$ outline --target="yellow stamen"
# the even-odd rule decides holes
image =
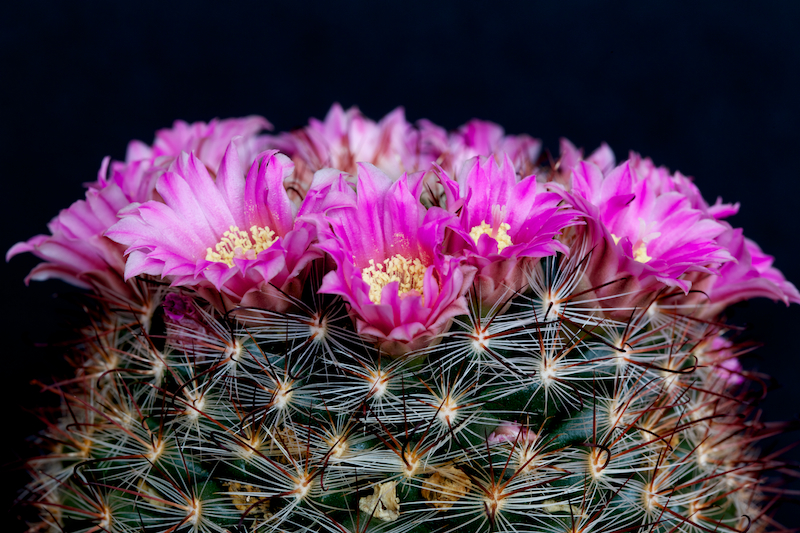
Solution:
[[[502,251],[505,247],[512,245],[512,241],[507,232],[510,228],[510,225],[502,222],[496,230],[484,221],[478,226],[473,227],[470,231],[470,236],[476,244],[481,235],[486,234],[493,238],[497,241],[498,252]]]
[[[266,227],[260,227],[253,225],[250,229],[250,235],[245,231],[240,230],[237,226],[230,226],[229,231],[225,232],[220,240],[215,246],[216,253],[211,247],[207,248],[206,261],[223,262],[232,268],[234,257],[253,259],[262,251],[270,247],[278,238],[273,231]]]
[[[634,259],[639,262],[646,263],[652,259],[652,257],[648,256],[646,252],[646,246],[643,242],[634,252]]]
[[[648,256],[646,252],[646,245],[643,241],[634,251],[634,258],[637,262],[646,263],[652,259],[652,257]],[[611,236],[615,243],[618,244],[621,239],[612,233]]]
[[[470,229],[470,238],[477,244],[481,235],[486,234],[497,241],[498,252],[513,244],[508,232],[510,225],[503,222],[507,215],[507,206],[494,205],[491,210],[492,216],[492,220],[491,224],[484,221],[479,225]]]
[[[384,260],[383,263],[375,264],[374,260],[369,261],[370,266],[362,269],[362,279],[370,286],[369,299],[374,303],[380,303],[382,289],[388,284],[395,281],[399,282],[398,295],[402,296],[412,291],[422,295],[423,291],[424,275],[427,267],[416,257],[412,262],[398,254]]]

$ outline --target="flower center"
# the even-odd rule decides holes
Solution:
[[[635,248],[633,252],[633,257],[635,261],[642,263],[646,263],[653,259],[649,255],[648,257],[646,247],[646,243],[642,242]],[[612,233],[611,235],[614,240],[615,244],[618,244],[621,239]]]
[[[258,253],[270,247],[278,238],[273,231],[266,227],[260,227],[253,225],[250,229],[250,235],[236,226],[230,226],[229,231],[225,232],[213,251],[211,247],[207,248],[206,261],[221,262],[233,267],[233,258],[255,259]]]
[[[399,282],[398,294],[402,296],[412,291],[422,295],[423,291],[424,275],[427,267],[417,258],[412,261],[396,253],[393,257],[386,259],[381,263],[375,264],[374,260],[369,261],[370,266],[362,269],[362,278],[369,286],[369,298],[373,303],[380,304],[382,289],[388,284],[395,281]]]
[[[507,206],[494,205],[492,208],[492,223],[490,224],[483,220],[480,225],[472,227],[469,234],[473,241],[477,244],[480,236],[486,234],[496,240],[499,252],[505,248],[513,244],[508,232],[511,226],[503,221],[507,214]]]
[[[648,256],[646,252],[646,246],[643,242],[634,252],[634,260],[642,263],[646,263],[652,259],[652,257]]]

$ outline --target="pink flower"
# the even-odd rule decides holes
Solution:
[[[692,283],[683,276],[688,272],[718,273],[720,264],[734,259],[715,239],[725,230],[725,226],[692,206],[691,199],[678,191],[664,190],[664,183],[656,177],[638,175],[627,161],[604,176],[598,166],[588,161],[582,161],[573,168],[572,192],[566,195],[567,200],[589,217],[594,235],[593,265],[589,269],[594,284],[599,285],[625,275],[632,275],[635,280],[648,285],[648,278],[688,292]]]
[[[719,197],[714,205],[709,205],[703,198],[693,179],[678,172],[672,175],[666,167],[656,167],[650,158],[644,158],[636,152],[630,152],[629,161],[632,170],[640,180],[645,180],[652,184],[656,195],[668,192],[677,192],[688,198],[692,208],[700,210],[706,215],[716,219],[720,219],[737,214],[740,204],[724,204]],[[561,177],[552,179],[567,186],[571,185],[570,177],[572,169],[584,159],[582,150],[575,147],[569,140],[562,138],[560,142],[561,154],[558,165]],[[615,168],[615,157],[613,152],[607,144],[603,144],[584,160],[592,163],[598,166],[605,177]]]
[[[478,288],[481,300],[490,305],[522,287],[525,277],[519,262],[525,258],[536,259],[553,255],[557,252],[568,253],[568,248],[554,238],[565,228],[578,223],[575,218],[578,213],[563,204],[563,199],[559,194],[542,190],[532,175],[519,181],[510,158],[506,154],[499,165],[493,157],[476,157],[465,163],[455,182],[444,173],[442,182],[447,193],[447,204],[449,212],[458,213],[460,224],[453,229],[454,234],[447,247],[450,253],[466,255],[468,264],[477,267]]]
[[[527,135],[506,135],[502,127],[492,122],[473,119],[449,135],[441,128],[426,120],[420,120],[420,143],[423,152],[427,152],[426,160],[435,161],[450,175],[457,175],[466,161],[478,156],[496,156],[499,163],[502,158],[507,156],[512,162],[515,170],[525,176],[531,172],[538,158],[542,142]]]
[[[560,157],[558,165],[560,169],[568,172],[580,162],[584,160],[582,150],[577,148],[567,138],[560,138]],[[587,161],[597,165],[604,175],[614,169],[616,159],[614,153],[606,143],[602,143],[597,149],[585,159]]]
[[[639,178],[652,183],[657,195],[669,192],[678,192],[689,200],[690,206],[717,220],[734,215],[739,211],[739,204],[724,204],[719,197],[715,204],[710,206],[703,198],[699,190],[691,178],[677,172],[672,176],[665,167],[656,167],[650,158],[642,158],[638,153],[630,152],[630,165]]]
[[[240,158],[248,164],[255,159],[256,154],[262,151],[262,146],[267,140],[256,135],[263,130],[273,128],[265,118],[258,116],[222,120],[214,119],[208,123],[198,122],[190,124],[183,121],[175,121],[171,129],[158,130],[152,149],[152,159],[175,158],[183,152],[192,152],[212,173],[216,173],[232,139],[242,137],[237,144]]]
[[[162,306],[165,314],[169,320],[176,322],[180,322],[185,319],[195,320],[197,316],[197,312],[193,304],[192,298],[175,293],[169,293],[163,298]]]
[[[318,247],[330,254],[338,268],[324,277],[320,293],[340,294],[350,305],[360,334],[374,337],[385,351],[396,354],[423,346],[433,337],[444,330],[452,317],[467,312],[464,295],[472,279],[472,269],[463,267],[460,259],[442,255],[440,250],[445,228],[454,223],[454,216],[439,208],[426,209],[417,201],[421,190],[419,179],[409,185],[406,175],[394,182],[375,166],[363,163],[358,166],[357,196],[342,175],[326,185],[328,194],[338,198],[337,202],[347,199],[349,205],[327,209],[326,219],[333,231]]]
[[[120,187],[131,202],[143,202],[154,199],[155,187],[158,179],[182,152],[193,153],[206,167],[212,176],[216,174],[228,145],[235,137],[240,159],[245,166],[249,166],[266,145],[266,137],[257,135],[263,130],[272,128],[271,124],[263,117],[252,116],[222,120],[214,119],[208,123],[200,122],[189,124],[183,121],[175,121],[171,129],[162,129],[156,132],[156,136],[152,147],[140,141],[129,142],[125,162],[111,162],[111,175],[109,180],[103,173],[96,182],[88,185],[92,188],[103,188],[113,183]]]
[[[536,433],[516,422],[503,421],[488,437],[488,444],[492,445],[506,442],[522,444],[534,442],[537,437]]]
[[[717,365],[716,370],[721,379],[725,380],[728,385],[733,386],[743,383],[745,380],[742,374],[743,369],[741,364],[735,356],[728,359],[726,359]]]
[[[126,278],[142,274],[166,277],[176,286],[183,285],[216,288],[232,304],[256,302],[274,308],[278,303],[261,297],[272,292],[269,285],[280,288],[297,277],[309,260],[319,255],[308,251],[315,233],[310,225],[294,228],[295,207],[288,198],[282,182],[293,172],[293,165],[288,157],[268,151],[257,157],[245,180],[236,146],[231,142],[221,163],[216,181],[212,179],[203,163],[193,154],[182,154],[171,168],[159,178],[156,188],[164,203],[152,201],[132,206],[120,213],[122,219],[106,232],[110,238],[127,246]]]
[[[152,148],[139,141],[129,143],[125,162],[109,162],[109,158],[104,159],[96,181],[89,183],[86,197],[64,210],[48,225],[51,235],[38,235],[25,242],[18,243],[7,252],[6,260],[22,252],[30,252],[47,262],[37,265],[26,278],[26,283],[32,280],[60,279],[81,288],[94,288],[104,294],[112,294],[130,301],[136,289],[125,285],[123,278],[125,267],[123,247],[104,236],[105,232],[118,221],[117,213],[131,204],[155,199],[155,182],[181,152],[195,150],[202,163],[215,174],[225,149],[233,137],[238,137],[237,148],[248,164],[254,159],[256,151],[263,142],[257,135],[262,129],[272,126],[262,117],[247,117],[242,119],[214,120],[207,124],[199,122],[190,125],[177,120],[172,128],[158,131]]]
[[[724,264],[717,275],[710,276],[704,283],[708,298],[703,300],[712,304],[706,310],[706,314],[716,314],[735,302],[758,297],[764,297],[783,302],[787,305],[791,303],[800,303],[800,294],[793,284],[787,281],[778,269],[772,267],[773,258],[763,253],[756,243],[744,237],[742,229],[727,228],[722,234],[717,237],[716,242],[727,250],[735,260]]]
[[[302,199],[310,186],[315,172],[324,168],[335,168],[346,173],[356,174],[356,163],[365,162],[373,164],[392,177],[397,178],[406,170],[412,171],[417,170],[405,168],[404,163],[409,163],[411,155],[406,156],[406,137],[412,128],[406,121],[403,109],[398,107],[377,123],[363,116],[356,106],[345,111],[338,103],[333,105],[323,121],[311,118],[307,127],[270,138],[270,145],[291,156],[297,168],[294,178],[287,186]]]
[[[107,228],[117,220],[117,212],[128,204],[128,200],[117,186],[100,189],[88,189],[84,200],[79,200],[60,212],[48,225],[51,235],[38,235],[26,241],[15,244],[6,254],[7,261],[19,253],[29,252],[46,261],[35,267],[25,279],[26,284],[33,280],[59,279],[81,288],[94,288],[103,295],[113,294],[125,298],[131,297],[130,288],[126,287],[122,278],[124,267],[123,248],[103,236]],[[99,173],[103,174],[108,161],[106,159]]]
[[[168,292],[162,301],[162,308],[164,312],[167,337],[172,345],[182,345],[188,348],[192,347],[196,349],[199,338],[208,337],[209,331],[201,311],[196,307],[194,299],[187,295],[174,292]]]
[[[583,150],[578,148],[566,138],[560,138],[560,155],[558,160],[552,169],[545,168],[538,169],[542,177],[548,182],[552,182],[569,189],[572,183],[572,172],[574,167],[583,160],[584,162]],[[607,144],[603,143],[599,147],[584,160],[598,165],[604,176],[614,168],[616,159],[614,153]]]
[[[697,352],[700,364],[704,366],[710,366],[720,379],[728,386],[735,386],[744,383],[745,379],[742,366],[736,355],[733,342],[723,336],[718,334],[709,341],[705,341],[698,347]]]

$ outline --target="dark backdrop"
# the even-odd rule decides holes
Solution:
[[[560,135],[590,150],[606,140],[621,158],[630,148],[694,177],[708,200],[742,201],[741,213],[731,220],[764,248],[789,279],[800,284],[797,144],[800,139],[800,2],[760,4],[733,1],[607,2],[437,2],[433,8],[421,2],[317,2],[221,6],[222,2],[53,2],[31,0],[4,8],[0,20],[0,163],[3,174],[1,251],[44,230],[47,220],[82,195],[81,183],[94,179],[103,155],[123,159],[128,139],[152,140],[154,131],[179,118],[191,121],[262,113],[281,131],[303,125],[309,116],[323,117],[332,102],[358,106],[374,120],[402,104],[409,120],[428,118],[451,130],[473,117],[496,121],[510,133],[530,132],[556,153]],[[64,372],[57,349],[40,347],[67,321],[70,307],[54,297],[72,290],[56,281],[24,286],[21,279],[37,261],[22,255],[3,268],[3,347],[0,391],[4,510],[26,476],[14,469],[14,460],[26,454],[25,438],[39,427],[34,415],[24,410],[49,401],[28,382]],[[800,308],[758,301],[736,308],[735,321],[752,326],[749,335],[766,343],[744,362],[775,377],[774,389],[763,403],[765,420],[796,419],[799,411],[800,351],[797,340]],[[800,523],[796,507],[790,504],[779,515],[790,526]]]

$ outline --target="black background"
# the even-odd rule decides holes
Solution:
[[[154,132],[179,118],[191,121],[254,114],[265,115],[280,131],[304,125],[310,115],[322,118],[333,101],[356,106],[374,120],[402,104],[410,122],[425,117],[451,130],[473,117],[496,121],[510,133],[530,133],[556,154],[560,135],[590,151],[606,140],[621,160],[631,148],[657,162],[695,177],[707,200],[742,201],[741,213],[730,221],[777,258],[776,264],[790,280],[800,284],[798,143],[800,136],[800,2],[761,4],[734,1],[608,2],[573,1],[508,3],[504,2],[330,2],[233,4],[190,2],[62,2],[26,1],[0,11],[0,168],[3,173],[0,250],[46,230],[46,221],[83,195],[81,183],[94,180],[103,155],[122,160],[128,139],[152,141]],[[2,266],[3,306],[0,392],[4,511],[25,478],[14,463],[27,452],[26,437],[40,427],[29,409],[49,402],[28,382],[65,372],[55,348],[34,347],[49,340],[70,317],[63,295],[75,291],[54,280],[25,287],[21,279],[38,261],[23,255]],[[743,363],[775,377],[774,388],[763,403],[765,420],[796,419],[800,410],[800,307],[757,301],[735,308],[734,322],[751,325],[747,335],[766,343]],[[778,516],[789,526],[800,524],[797,505],[788,504]],[[782,445],[799,438],[793,433],[783,437]],[[14,524],[18,508],[5,515]]]

